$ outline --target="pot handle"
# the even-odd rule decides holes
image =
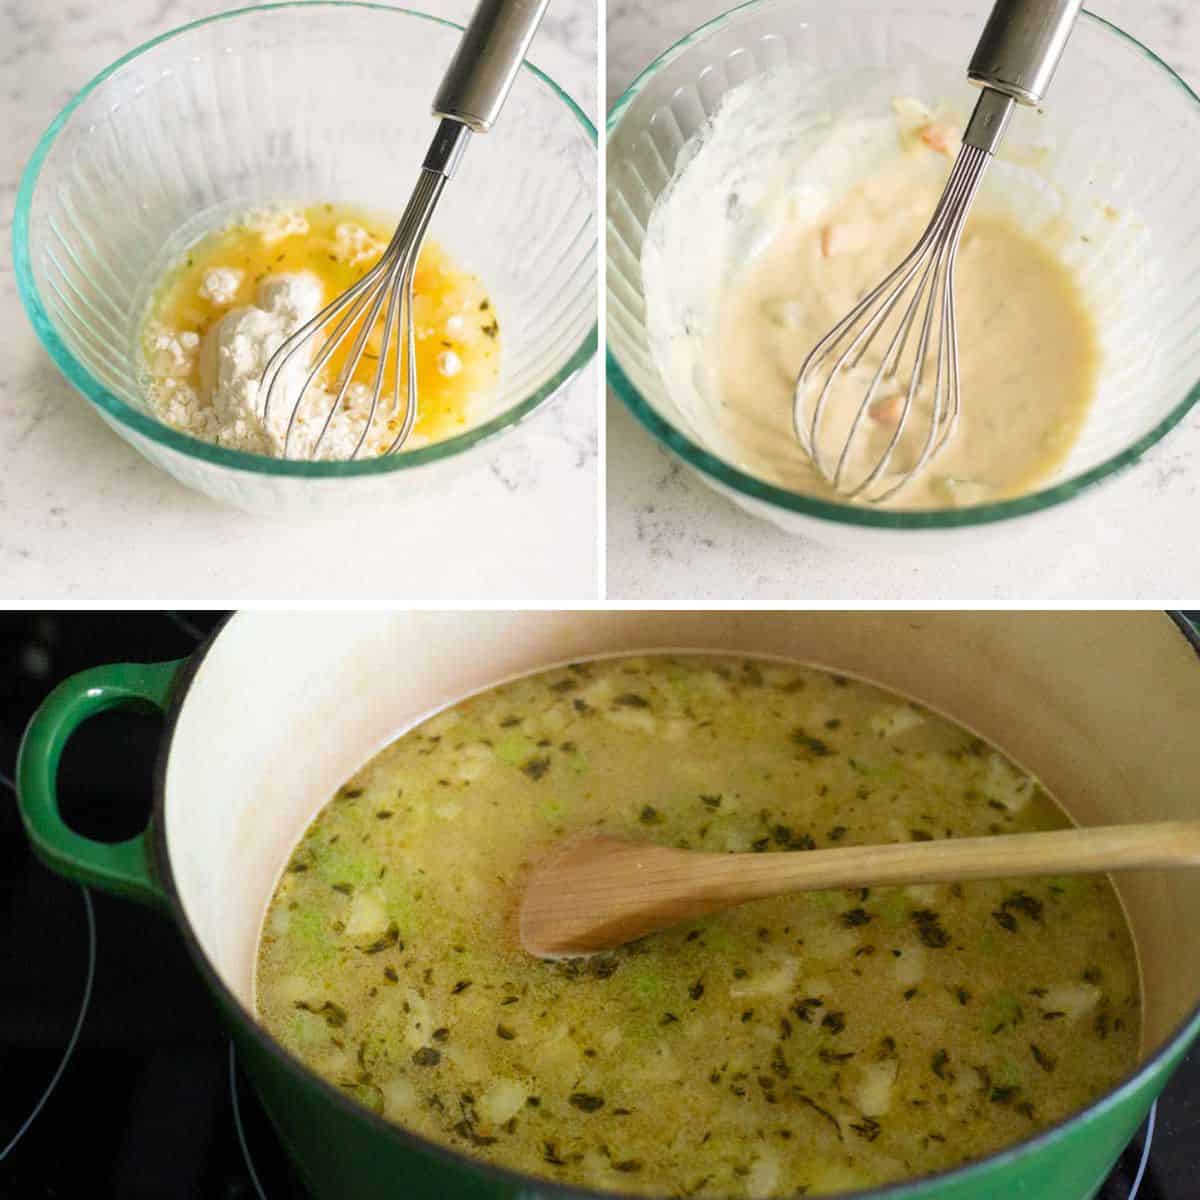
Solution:
[[[166,907],[166,894],[153,875],[147,831],[120,843],[103,843],[83,836],[70,829],[60,817],[57,792],[57,772],[64,747],[77,728],[89,718],[116,706],[165,713],[176,675],[186,660],[147,664],[122,663],[99,666],[68,677],[53,690],[36,711],[25,730],[17,758],[17,794],[19,810],[34,851],[47,866],[70,879],[150,905]]]

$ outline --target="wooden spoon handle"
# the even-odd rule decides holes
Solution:
[[[1097,873],[1126,869],[1200,865],[1200,821],[1175,821],[1161,823],[1069,829],[1058,831],[770,854],[704,855],[703,891],[724,904],[790,892],[848,887],[938,883],[978,879]],[[696,855],[684,852],[675,859],[678,872],[698,879]],[[666,857],[654,867],[656,883],[660,872],[674,874]]]
[[[568,957],[606,950],[685,920],[693,919],[751,900],[802,891],[1105,872],[1115,870],[1200,865],[1200,820],[968,838],[763,854],[722,854],[693,851],[602,836],[569,839],[533,873],[518,917],[522,946],[541,957]]]

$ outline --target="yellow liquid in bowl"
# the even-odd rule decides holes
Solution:
[[[300,209],[255,212],[198,240],[168,272],[150,302],[143,328],[143,354],[151,400],[164,418],[175,425],[181,408],[164,403],[185,388],[196,392],[195,407],[204,408],[207,390],[201,367],[204,340],[231,311],[256,304],[259,286],[271,277],[307,273],[319,280],[324,305],[357,282],[379,259],[392,234],[392,225],[363,211],[342,205],[319,204]],[[410,448],[453,436],[470,425],[473,404],[493,390],[498,376],[499,325],[486,289],[477,277],[461,269],[440,245],[429,240],[421,250],[413,281],[413,319],[419,404]],[[383,376],[381,409],[374,422],[393,434],[401,425],[407,365],[401,365],[401,404],[394,404],[396,340],[393,335]],[[379,363],[386,300],[349,382],[373,387]],[[356,326],[328,362],[320,381],[333,392],[358,331]],[[164,332],[194,347],[182,362],[178,355],[164,354],[159,343]],[[329,324],[313,338],[314,353],[334,329]],[[213,271],[225,273],[225,288],[211,287]]]

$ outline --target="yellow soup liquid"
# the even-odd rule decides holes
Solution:
[[[257,386],[239,411],[231,402],[229,388],[217,395],[217,355],[232,355],[232,337],[221,338],[221,324],[233,313],[264,303],[264,288],[279,278],[306,275],[319,281],[322,307],[355,283],[378,261],[393,232],[387,221],[344,205],[318,204],[306,208],[255,211],[197,241],[169,271],[150,302],[143,330],[143,348],[150,399],[167,422],[208,440],[265,453],[280,453],[255,421]],[[419,404],[410,448],[452,436],[471,424],[473,402],[492,391],[498,374],[499,326],[489,296],[478,278],[460,269],[439,244],[425,243],[415,271],[413,311]],[[405,373],[401,373],[401,404],[395,404],[395,337],[384,370],[381,404],[365,452],[380,452],[401,427]],[[385,304],[350,382],[373,387],[379,360]],[[333,393],[355,336],[352,332],[328,364],[319,381]],[[313,340],[314,353],[334,328],[328,324]],[[321,457],[341,457],[332,441]],[[281,410],[294,404],[293,394],[285,398]],[[279,337],[259,354],[268,357]]]

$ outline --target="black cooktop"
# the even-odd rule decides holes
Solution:
[[[304,1200],[306,1194],[287,1163],[179,940],[165,916],[68,883],[39,864],[29,851],[10,795],[17,746],[26,719],[55,682],[84,667],[123,660],[150,661],[187,655],[218,621],[221,614],[0,614],[0,793],[0,949],[0,1197],[107,1200]],[[160,723],[153,718],[115,711],[84,725],[63,756],[59,790],[67,822],[89,835],[117,840],[140,830],[150,803],[152,769]],[[1200,1193],[1200,1051],[1194,1050],[1099,1194],[1098,1200],[1194,1200]]]

